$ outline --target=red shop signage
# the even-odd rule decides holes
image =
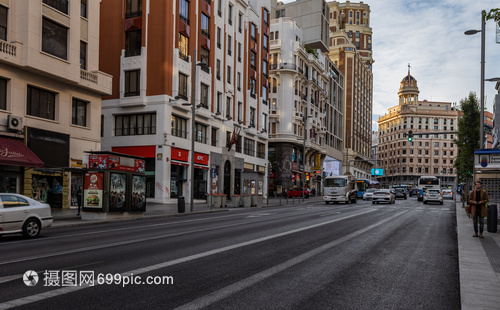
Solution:
[[[195,156],[194,161],[195,164],[208,165],[209,163],[209,156],[210,155],[206,154],[195,152]]]
[[[188,162],[188,158],[189,152],[190,151],[177,148],[172,147],[171,150],[171,159],[174,160]]]

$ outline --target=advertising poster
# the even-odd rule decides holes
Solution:
[[[144,176],[133,175],[132,178],[132,187],[131,210],[133,211],[145,211],[146,203],[146,177]]]
[[[110,192],[109,207],[109,211],[118,211],[125,212],[126,194],[126,174],[114,173],[110,173]]]
[[[95,172],[93,173],[85,173],[84,186],[84,203],[83,207],[85,211],[85,209],[95,211],[102,211],[103,207],[102,201],[103,191],[103,173],[99,172]]]

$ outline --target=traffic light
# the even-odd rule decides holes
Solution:
[[[413,132],[414,131],[410,130],[408,132],[408,141],[411,142],[413,141]]]

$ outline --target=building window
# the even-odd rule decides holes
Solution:
[[[188,76],[184,74],[180,73],[179,74],[179,90],[178,92],[181,97],[186,100],[188,99]]]
[[[211,145],[213,146],[217,146],[217,130],[218,132],[217,128],[213,128],[212,126],[211,135]]]
[[[189,2],[186,0],[180,0],[179,17],[179,18],[187,24],[189,25]]]
[[[217,92],[217,104],[216,115],[221,115],[221,114],[222,106],[221,108],[222,102],[222,94],[221,92]]]
[[[217,5],[218,9],[218,16],[221,17],[222,15],[222,0],[218,0],[218,7]]]
[[[267,132],[268,125],[267,114],[263,113],[262,116],[262,123],[261,125],[263,132]]]
[[[258,158],[263,158],[261,159],[265,158],[265,144],[263,143],[257,142],[257,154],[256,154]]]
[[[434,147],[439,147],[439,142],[434,142]]]
[[[252,156],[256,155],[255,154],[255,141],[251,139],[245,138],[244,147],[244,154]]]
[[[226,100],[226,118],[230,120],[232,119],[231,116],[231,97],[227,97]]]
[[[142,15],[142,0],[126,0],[126,18],[128,18],[137,17]]]
[[[141,95],[140,94],[140,70],[133,70],[129,71],[125,71],[125,88],[124,97],[137,96]]]
[[[199,123],[196,123],[195,125],[195,129],[196,139],[195,141],[200,143],[207,144],[208,140],[207,139],[207,126]]]
[[[264,9],[264,24],[268,26],[269,26],[269,13],[268,11]]]
[[[203,35],[209,39],[210,38],[209,25],[209,17],[204,14],[202,14],[202,20],[201,31]]]
[[[237,72],[237,90],[240,91],[241,89],[241,72]]]
[[[43,3],[57,10],[66,14],[68,14],[68,0],[43,0]]]
[[[434,155],[439,155],[439,151],[435,150],[437,151],[434,151]]]
[[[250,95],[252,98],[256,98],[255,85],[256,84],[255,79],[251,78],[250,79]]]
[[[268,51],[269,49],[268,50],[268,45],[269,39],[267,35],[264,35],[263,38],[263,44],[264,50]]]
[[[283,10],[277,10],[276,13],[276,18],[285,17],[285,9],[281,9]]]
[[[156,113],[149,113],[147,114],[141,114],[119,115],[115,116],[115,136],[140,135],[151,135],[156,134]]]
[[[263,60],[262,65],[262,70],[263,74],[267,79],[268,75],[268,62],[265,60]]]
[[[238,122],[241,123],[243,122],[243,106],[242,102],[238,102]]]
[[[83,126],[87,126],[87,108],[89,104],[89,102],[88,101],[84,101],[76,98],[73,98],[72,107],[72,124],[74,125]]]
[[[126,31],[125,34],[125,57],[128,57],[141,55],[142,34],[142,30],[136,30],[132,31]]]
[[[174,136],[186,139],[187,137],[187,130],[186,132],[187,126],[187,120],[183,118],[173,115],[171,117],[171,132],[172,136]]]
[[[68,29],[45,18],[43,18],[42,41],[42,51],[63,59],[67,60],[67,35]]]
[[[209,63],[209,51],[204,48],[201,48],[200,57],[201,64],[202,63],[206,64],[206,66],[201,66],[201,69],[204,70],[206,69],[207,74],[208,73]]]
[[[179,34],[179,57],[184,60],[187,61],[188,61],[189,48],[189,41],[188,37],[184,36],[183,34]]]
[[[263,103],[267,105],[267,88],[266,86],[262,86],[262,92],[261,96],[262,96]]]
[[[208,109],[208,104],[209,104],[208,100],[209,96],[208,90],[209,92],[209,87],[206,85],[202,83],[201,84],[201,94],[200,103],[202,108]]]
[[[81,0],[81,17],[87,18],[87,0]]]
[[[257,42],[256,35],[256,28],[255,24],[251,23],[251,39],[255,42]]]
[[[2,78],[0,78],[0,110],[6,110],[7,108],[7,80]]]
[[[216,64],[216,77],[219,81],[221,76],[220,73],[220,69],[221,63],[219,59],[217,59]]]
[[[0,5],[0,40],[8,41],[7,40],[7,18],[8,12],[7,8]]]
[[[242,63],[241,62],[241,45],[242,47],[241,43],[238,42],[238,57],[237,55],[238,59],[238,62]]]
[[[250,65],[253,70],[256,70],[256,53],[253,51],[251,51],[250,58]]]
[[[243,19],[243,15],[240,11],[239,15],[238,28],[239,33],[242,33],[242,25]]]
[[[52,92],[42,89],[31,86],[28,86],[27,92],[27,114],[30,115],[47,119],[55,120],[55,101],[56,93]]]
[[[229,5],[228,10],[228,24],[231,25],[232,25],[232,16],[233,6],[231,5]]]
[[[228,55],[231,56],[232,54],[232,39],[231,35],[228,35],[227,50]]]
[[[252,127],[255,128],[255,108],[250,108],[250,126],[248,127]]]
[[[87,43],[80,41],[80,68],[84,70],[87,70]]]
[[[217,48],[220,49],[221,49],[221,28],[217,27]]]
[[[227,66],[227,83],[230,84],[231,84],[231,66]]]

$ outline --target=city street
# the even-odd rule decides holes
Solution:
[[[18,236],[5,236],[0,239],[0,309],[18,306],[26,309],[36,307],[49,309],[90,308],[120,309],[127,308],[202,309],[460,309],[460,290],[454,201],[445,200],[444,204],[423,204],[413,197],[404,200],[398,199],[395,204],[374,204],[360,199],[357,204],[325,204],[316,199],[278,207],[237,209],[221,212],[180,217],[159,218],[46,230],[36,240],[25,240]],[[24,285],[22,277],[27,270],[35,270],[40,278],[35,286]],[[80,278],[93,272],[94,286],[81,285]],[[62,272],[77,274],[77,286],[71,286],[71,277],[63,279]],[[142,277],[131,285],[122,276]],[[136,284],[153,278],[157,284]]]

